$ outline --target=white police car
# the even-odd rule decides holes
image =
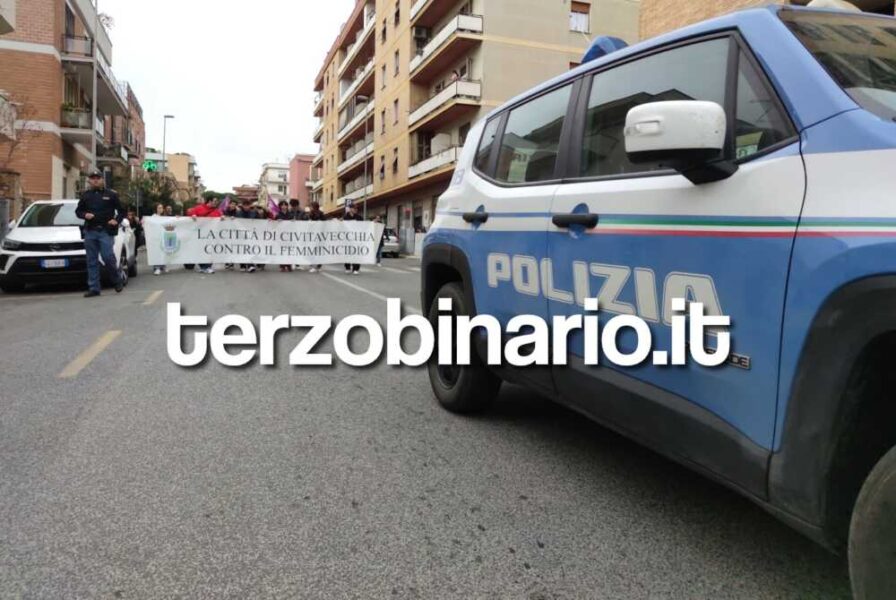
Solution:
[[[650,325],[656,349],[670,345],[669,314],[673,297],[702,301],[710,311],[731,316],[735,361],[718,368],[642,365],[630,369],[585,366],[582,335],[570,337],[568,366],[525,369],[429,366],[436,398],[449,410],[463,412],[485,408],[504,380],[523,383],[734,488],[808,536],[835,550],[848,550],[854,591],[858,598],[896,598],[896,406],[892,360],[896,344],[896,19],[879,16],[812,9],[772,7],[739,12],[683,29],[601,57],[511,100],[472,129],[423,248],[422,306],[435,325],[437,298],[450,296],[458,313],[495,315],[504,323],[519,313],[562,317],[583,312],[584,297],[598,297],[603,313],[637,315]]]
[[[86,282],[86,256],[80,230],[81,220],[76,215],[77,200],[48,200],[31,203],[0,244],[0,290],[7,292],[22,291],[26,285],[65,282]],[[114,250],[124,282],[137,274],[137,258],[135,246],[135,237],[129,223],[125,220],[120,225],[119,232],[114,241]]]

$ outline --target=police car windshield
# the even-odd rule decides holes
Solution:
[[[48,204],[40,204],[32,205],[28,211],[24,214],[19,224],[19,227],[48,227],[71,226],[80,226],[82,222],[75,214],[76,206],[72,203],[52,203]]]
[[[825,68],[831,76],[855,102],[867,110],[887,119],[896,119],[896,19],[850,13],[798,11],[781,11],[782,19],[796,36]]]

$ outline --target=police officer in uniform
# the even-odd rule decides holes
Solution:
[[[124,214],[117,193],[111,189],[106,189],[103,174],[95,169],[88,176],[89,189],[82,193],[75,214],[84,221],[83,236],[87,259],[88,279],[88,291],[84,297],[95,297],[100,295],[100,271],[99,256],[101,258],[117,293],[122,292],[123,284],[119,271],[119,266],[114,254],[113,243]]]

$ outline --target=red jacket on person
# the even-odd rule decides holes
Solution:
[[[207,218],[221,217],[222,213],[217,208],[213,208],[206,204],[199,204],[187,211],[187,216],[194,217],[209,217]]]

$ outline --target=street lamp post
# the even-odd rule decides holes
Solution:
[[[164,115],[163,124],[163,137],[162,156],[164,167],[164,172],[168,171],[166,148],[167,122],[170,119],[176,118],[172,115]]]

